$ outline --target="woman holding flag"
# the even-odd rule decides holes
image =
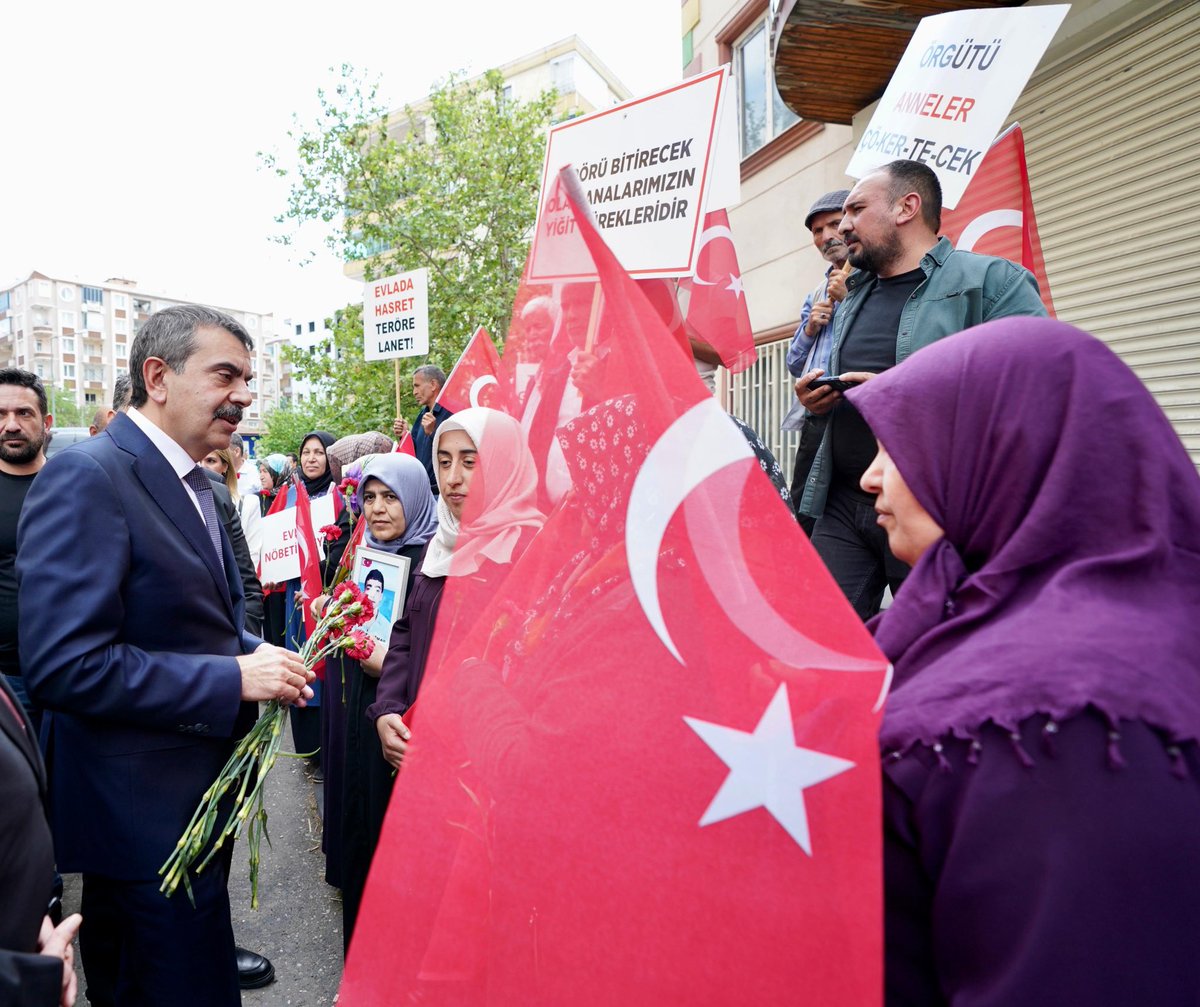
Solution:
[[[393,628],[374,702],[365,711],[377,730],[384,760],[400,770],[412,736],[408,723],[417,712],[413,708],[424,676],[437,670],[450,652],[470,643],[473,629],[486,633],[489,627],[474,625],[476,619],[545,521],[537,506],[538,472],[519,422],[503,412],[476,406],[454,414],[439,426],[431,446],[440,490],[436,505],[438,524],[406,600],[403,615]],[[382,825],[380,820],[371,823],[372,847]],[[347,916],[347,935],[355,921]],[[439,611],[450,614],[439,621]]]

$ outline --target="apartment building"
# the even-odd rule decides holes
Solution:
[[[20,281],[0,289],[0,366],[19,366],[36,373],[47,386],[66,392],[85,415],[111,400],[115,379],[128,371],[129,348],[141,325],[158,309],[188,301],[141,290],[134,280],[113,277],[100,282],[53,276],[34,271]],[[213,305],[241,322],[255,341],[252,388],[254,399],[239,429],[252,436],[261,431],[264,412],[280,403],[282,375],[280,348],[282,340],[276,333],[272,314]]]

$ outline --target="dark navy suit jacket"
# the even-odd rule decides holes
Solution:
[[[60,453],[46,464],[26,499],[18,532],[19,630],[22,669],[28,689],[49,714],[44,732],[50,776],[51,816],[58,866],[63,872],[92,872],[127,881],[153,880],[188,823],[202,795],[256,716],[255,704],[240,702],[241,676],[235,657],[253,651],[262,641],[243,631],[244,593],[228,537],[223,532],[224,572],[215,557],[203,520],[169,463],[131,419],[119,414],[103,434]]]

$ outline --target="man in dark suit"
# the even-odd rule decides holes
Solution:
[[[31,694],[47,709],[51,813],[59,869],[83,872],[81,951],[92,1007],[164,1004],[215,1007],[240,1003],[226,882],[230,851],[192,880],[195,906],[182,894],[167,900],[159,891],[159,871],[236,741],[255,720],[257,700],[305,703],[311,676],[296,656],[243,631],[244,595],[233,550],[220,524],[209,482],[197,462],[213,449],[226,447],[248,403],[252,341],[237,320],[207,308],[178,305],[158,312],[143,327],[131,347],[132,409],[114,418],[104,433],[57,455],[43,470],[25,502],[18,539],[21,659]]]
[[[75,1003],[75,983],[71,942],[81,920],[77,913],[55,928],[47,913],[54,881],[52,844],[45,812],[46,777],[32,725],[6,682],[0,677],[0,890],[4,898],[4,909],[0,916],[0,1007],[54,1007]]]

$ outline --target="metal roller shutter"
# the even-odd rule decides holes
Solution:
[[[1144,380],[1172,421],[1197,465],[1200,461],[1200,177],[1196,166],[1200,142],[1200,19],[1194,4],[1188,4],[1062,69],[1052,69],[1028,86],[1011,117],[1022,125],[1039,228],[1058,317],[1102,337]]]

